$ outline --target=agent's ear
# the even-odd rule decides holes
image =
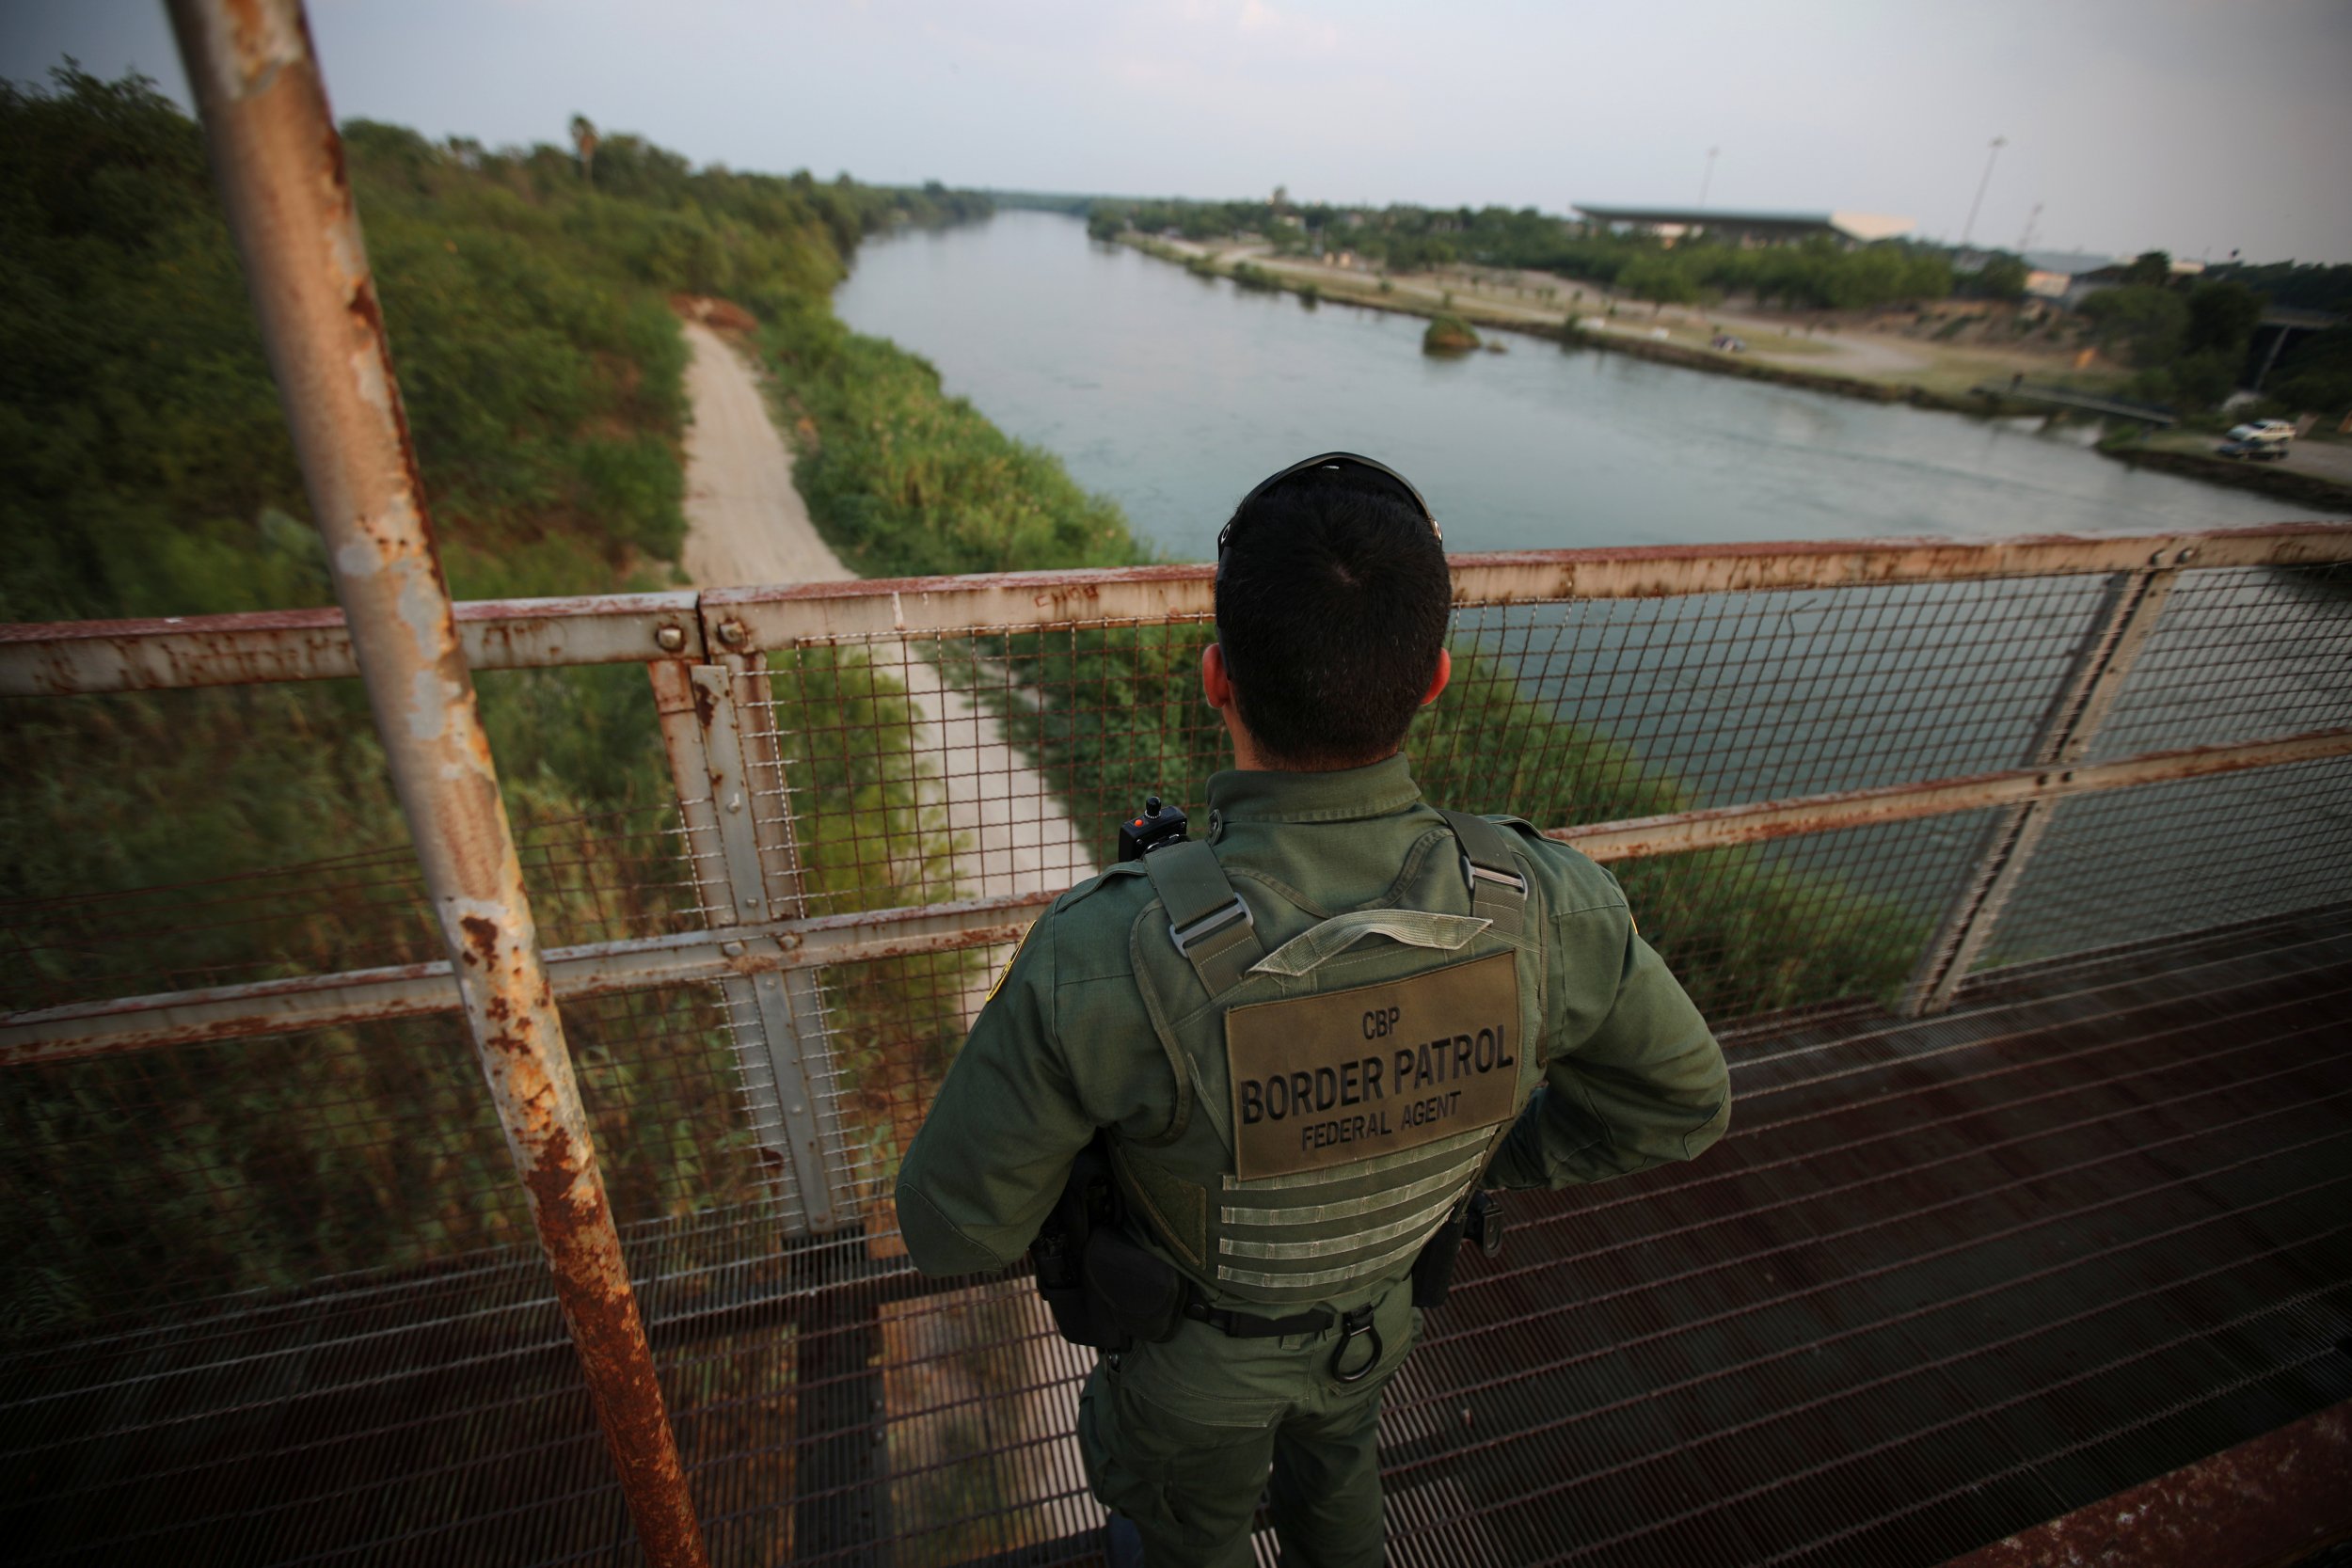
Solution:
[[[1222,711],[1231,705],[1233,694],[1232,683],[1219,644],[1213,642],[1202,651],[1200,673],[1202,689],[1209,706]]]
[[[1451,672],[1450,651],[1441,647],[1439,651],[1434,676],[1420,705],[1424,707],[1435,703],[1442,693],[1450,681]]]

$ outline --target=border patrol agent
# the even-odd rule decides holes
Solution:
[[[1484,1188],[1564,1187],[1695,1156],[1727,1125],[1727,1071],[1708,1027],[1636,927],[1612,877],[1522,822],[1439,811],[1422,802],[1398,750],[1412,714],[1444,689],[1452,587],[1436,522],[1416,490],[1384,465],[1335,452],[1284,469],[1246,497],[1218,540],[1217,641],[1202,657],[1203,691],[1227,722],[1239,768],[1211,778],[1206,840],[1169,842],[1070,891],[1033,927],[980,1014],[904,1162],[897,1196],[904,1238],[916,1265],[936,1275],[1001,1269],[1033,1246],[1041,1287],[1066,1336],[1104,1351],[1081,1398],[1078,1439],[1096,1497],[1134,1527],[1152,1564],[1246,1564],[1253,1513],[1264,1490],[1287,1563],[1335,1567],[1384,1561],[1375,1441],[1381,1392],[1416,1339]]]

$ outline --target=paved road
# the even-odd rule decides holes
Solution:
[[[2303,439],[2293,443],[2284,466],[2289,469],[2312,473],[2342,483],[2352,484],[2352,444],[2333,441],[2327,442]]]

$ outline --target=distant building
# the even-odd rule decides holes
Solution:
[[[1848,246],[1898,237],[1914,230],[1914,220],[1903,217],[1851,212],[1797,213],[1788,212],[1745,212],[1702,209],[1609,207],[1578,203],[1573,210],[1586,220],[1616,230],[1654,234],[1669,244],[1683,237],[1704,234],[1742,245],[1772,245],[1827,237]]]
[[[2072,310],[2093,293],[2122,285],[2133,262],[2089,253],[2034,252],[2026,256],[2029,270],[2026,286],[2027,293]],[[2176,259],[2170,261],[2170,275],[2175,277],[2199,276],[2204,269],[2203,262]]]

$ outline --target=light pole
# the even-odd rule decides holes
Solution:
[[[1982,198],[1988,187],[1993,167],[2001,148],[2006,145],[2006,137],[1997,135],[1989,143],[1988,160],[1967,219],[1961,243],[1963,248],[1968,245]]]
[[[1698,205],[1701,210],[1705,208],[1711,181],[1712,170],[1720,149],[1711,145],[1708,151]]]

